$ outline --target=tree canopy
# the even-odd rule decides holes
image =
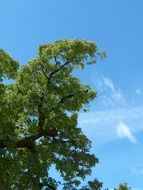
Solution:
[[[80,80],[72,74],[74,69],[84,69],[86,64],[95,64],[99,55],[96,44],[92,42],[76,40],[60,40],[50,44],[40,45],[37,57],[22,66],[3,50],[0,50],[0,177],[1,189],[13,190],[26,189],[30,190],[48,189],[53,190],[57,189],[57,183],[49,174],[50,167],[54,164],[64,181],[63,189],[73,190],[78,188],[80,180],[84,180],[87,175],[91,174],[91,169],[99,162],[95,155],[90,153],[91,142],[83,133],[77,122],[79,112],[88,103],[95,98],[96,94],[87,84],[82,84]],[[98,189],[103,185],[96,180],[90,182],[85,186],[79,188],[85,190]],[[12,83],[5,82],[5,79],[12,79]]]
[[[127,183],[121,183],[119,186],[119,190],[132,190],[131,187],[129,187]]]

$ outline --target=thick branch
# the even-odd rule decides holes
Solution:
[[[57,137],[58,133],[56,130],[44,130],[43,127],[45,120],[45,116],[43,115],[42,108],[42,104],[44,97],[42,96],[38,105],[39,119],[38,126],[39,132],[37,134],[27,137],[20,139],[16,142],[14,146],[17,148],[26,148],[30,150],[30,151],[34,151],[35,149],[35,141],[43,136],[48,137]],[[53,76],[67,65],[71,63],[68,61],[62,65],[51,72],[49,76],[48,77],[44,71],[44,69],[41,64],[41,66],[43,74],[44,74],[48,81],[49,84]],[[52,108],[51,111],[55,110],[59,105],[60,107],[62,103],[63,105],[66,101],[74,96],[74,94],[69,94],[69,95],[62,97],[57,104],[57,106]],[[6,143],[6,140],[0,140],[0,148],[7,148],[11,147]]]
[[[73,97],[74,97],[74,94],[70,94],[62,97],[61,98],[57,104],[56,106],[51,108],[51,111],[53,111],[57,108],[61,106],[63,104],[68,100]]]
[[[48,75],[46,73],[44,69],[44,67],[42,63],[40,61],[41,68],[44,75],[47,80],[47,81],[49,85],[51,81],[53,76],[62,69],[69,64],[71,63],[68,61],[61,65],[60,64],[61,63],[57,61],[56,57],[54,57],[54,59],[57,67],[57,65],[59,65],[60,65],[60,66],[55,69]]]
[[[57,57],[54,57],[54,60],[56,64],[56,66],[59,65],[61,65],[61,62],[57,60]]]
[[[60,104],[60,105],[66,102],[66,100],[67,100],[73,97],[74,95],[75,94],[70,94],[66,96],[63,96],[60,100],[58,104]]]
[[[33,152],[34,150],[35,152],[35,141],[44,136],[49,137],[55,137],[59,134],[58,133],[57,131],[53,129],[54,130],[43,130],[38,133],[34,135],[31,135],[31,136],[20,139],[15,143],[14,147],[17,148],[26,148]],[[0,148],[8,148],[11,146],[8,146],[5,140],[0,140]]]
[[[68,61],[66,62],[62,65],[56,69],[51,72],[48,78],[49,80],[48,79],[48,84],[50,84],[50,82],[53,76],[62,69],[69,64],[71,63]]]

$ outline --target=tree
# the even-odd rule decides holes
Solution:
[[[120,183],[118,188],[114,188],[114,190],[132,190],[132,188],[127,185],[129,184],[125,183]],[[104,190],[110,190],[108,188]]]
[[[131,190],[131,186],[130,188],[127,183],[123,183],[119,185],[119,190]]]
[[[63,189],[76,189],[80,184],[80,179],[84,179],[86,175],[91,174],[91,168],[99,162],[96,156],[90,153],[91,142],[83,133],[81,129],[77,126],[78,112],[96,96],[96,92],[92,91],[90,86],[81,83],[80,80],[73,75],[73,70],[79,68],[83,69],[86,64],[91,64],[95,63],[98,56],[100,55],[97,50],[96,44],[91,42],[75,40],[71,41],[66,40],[62,40],[49,44],[40,46],[37,57],[30,61],[25,65],[19,68],[18,62],[16,61],[4,51],[0,49],[0,177],[1,189],[32,189],[36,190],[41,189],[56,189],[58,184],[54,179],[49,176],[49,169],[53,164],[64,180],[64,185]],[[94,185],[97,183],[99,190],[102,184],[95,180],[89,183],[86,189],[94,189]],[[12,79],[12,83],[5,82],[5,79]]]
[[[88,181],[88,184],[85,186],[80,189],[82,190],[101,190],[102,185],[101,181],[100,183],[97,179],[92,180],[94,181]]]

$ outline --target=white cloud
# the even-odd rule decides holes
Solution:
[[[134,143],[138,142],[137,141],[135,137],[128,126],[122,122],[120,122],[116,128],[118,136],[121,138],[127,138],[130,142]]]
[[[117,133],[116,127],[119,122],[122,121],[128,124],[129,132],[133,130],[134,134],[139,133],[137,132],[143,131],[143,125],[139,124],[137,124],[138,121],[142,121],[143,115],[143,107],[132,107],[130,108],[123,108],[110,110],[102,111],[98,111],[83,113],[82,112],[79,116],[78,123],[80,128],[81,127],[86,135],[93,141],[94,141],[97,143],[106,143],[112,141],[113,141],[119,138],[119,136]],[[130,138],[133,139],[130,141],[135,142],[134,139],[134,138]]]
[[[124,96],[122,92],[121,93],[121,89],[117,88],[115,88],[115,87],[112,80],[110,78],[104,77],[103,78],[104,85],[109,89],[107,90],[111,90],[111,96],[112,100],[117,101],[124,101]]]
[[[124,95],[121,89],[116,87],[115,86],[112,80],[108,77],[101,76],[101,77],[96,74],[97,75],[93,78],[92,76],[92,81],[95,86],[95,87],[97,91],[98,101],[101,102],[102,106],[101,104],[102,108],[104,106],[108,108],[117,108],[118,106],[122,106],[126,104],[125,96]]]
[[[113,122],[117,121],[118,122],[122,120],[133,121],[131,120],[136,120],[142,118],[143,118],[143,108],[142,106],[140,107],[134,107],[124,108],[114,109],[103,111],[96,111],[84,113],[81,113],[79,117],[79,123],[83,125],[86,124],[92,124],[97,125],[101,124],[101,125],[105,124],[108,125]]]
[[[115,90],[115,88],[111,79],[106,77],[103,77],[103,79],[104,85],[108,87],[113,91]]]
[[[97,92],[97,97],[93,103],[92,104],[93,109],[92,113],[91,111],[87,113],[80,113],[78,122],[80,126],[89,138],[97,143],[105,143],[121,138],[128,138],[129,141],[133,143],[138,142],[133,134],[134,133],[135,134],[142,130],[143,130],[143,126],[141,123],[143,116],[143,106],[137,106],[137,104],[132,104],[132,98],[130,99],[123,91],[123,90],[118,87],[115,86],[112,80],[108,77],[101,76],[101,77],[97,74],[95,74],[94,79],[92,76],[92,81],[94,84],[96,88]],[[138,94],[139,92],[139,88],[137,92]],[[123,124],[126,123],[127,125]],[[122,123],[119,122],[122,121]]]

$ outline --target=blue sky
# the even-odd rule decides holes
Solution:
[[[142,67],[143,59],[142,53],[143,45],[143,1],[141,0],[87,0],[28,0],[6,0],[1,2],[0,21],[0,48],[4,49],[23,64],[36,55],[37,49],[39,44],[48,43],[58,39],[68,38],[69,39],[85,39],[97,42],[99,50],[106,50],[108,55],[107,59],[98,62],[98,64],[87,68],[85,71],[75,73],[81,80],[91,85],[98,93],[97,98],[90,105],[90,112],[80,115],[79,120],[79,124],[83,129],[93,143],[92,151],[99,157],[100,163],[95,169],[92,176],[98,178],[104,182],[105,187],[116,187],[119,182],[127,182],[138,190],[143,189],[143,163],[142,159],[143,153],[143,88],[143,65]]]

